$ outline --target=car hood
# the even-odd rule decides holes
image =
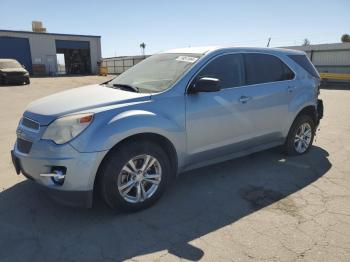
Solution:
[[[103,85],[98,85],[96,84],[73,89],[57,93],[37,100],[28,105],[24,114],[24,116],[34,120],[38,122],[42,125],[47,125],[59,116],[61,116],[82,111],[91,110],[101,107],[119,104],[150,100],[150,94],[146,94],[124,91],[117,89],[107,87]]]
[[[22,68],[0,68],[0,72],[8,73],[15,72],[26,73],[27,71],[26,69]]]

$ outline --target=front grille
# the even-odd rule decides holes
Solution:
[[[30,141],[19,138],[17,138],[17,148],[19,152],[27,154],[29,153],[32,146],[32,142]]]
[[[24,117],[23,116],[21,123],[23,126],[34,130],[39,130],[40,126],[39,123],[36,122],[28,118]]]

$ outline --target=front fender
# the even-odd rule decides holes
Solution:
[[[146,110],[134,110],[136,109],[117,113],[108,117],[104,116],[99,119],[90,127],[79,137],[71,142],[72,146],[81,152],[92,152],[109,150],[119,142],[133,135],[144,133],[151,133],[160,135],[168,139],[175,147],[179,158],[185,153],[186,145],[186,136],[184,124],[185,120],[177,119],[178,122],[168,118],[164,115]],[[107,122],[104,120],[109,119]]]

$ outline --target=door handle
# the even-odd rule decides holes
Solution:
[[[291,93],[293,92],[295,88],[292,86],[288,86],[287,90],[290,94]]]
[[[241,96],[239,99],[239,100],[241,103],[245,103],[252,99],[252,97],[248,96]]]

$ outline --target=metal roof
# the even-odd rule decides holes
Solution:
[[[90,37],[101,38],[101,36],[93,35],[84,35],[72,34],[54,33],[49,33],[45,32],[45,33],[40,32],[24,31],[8,30],[4,30],[0,29],[0,32],[11,33],[27,34],[31,34],[48,35],[66,36],[71,36],[86,37]]]
[[[320,44],[304,46],[290,46],[284,47],[282,48],[287,48],[305,51],[312,51],[310,50],[317,51],[322,51],[341,50],[350,50],[350,43],[330,43],[328,44]]]

